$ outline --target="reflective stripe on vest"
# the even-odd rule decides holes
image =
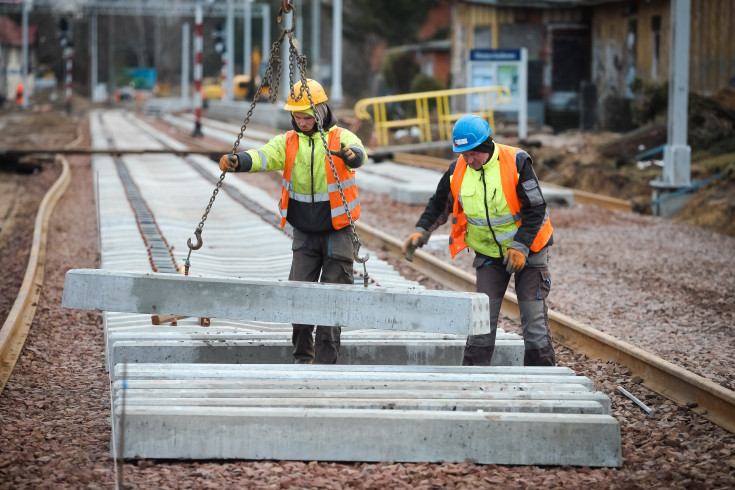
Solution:
[[[299,145],[299,136],[293,129],[286,134],[285,157],[285,165],[283,173],[281,196],[279,204],[281,212],[281,227],[285,226],[289,199],[307,203],[316,202],[330,202],[332,224],[335,229],[340,229],[349,225],[349,221],[334,173],[329,162],[329,156],[325,157],[326,175],[328,193],[306,194],[298,193],[293,190],[292,179],[292,172]],[[352,220],[357,220],[360,215],[360,206],[354,170],[349,170],[342,159],[332,155],[332,158]],[[336,128],[329,133],[328,144],[329,150],[340,150],[340,128]]]
[[[507,223],[511,220],[515,221],[519,228],[521,224],[520,215],[521,205],[516,192],[516,187],[518,183],[518,158],[525,160],[525,156],[517,155],[523,150],[495,143],[499,153],[498,157],[503,195],[512,215],[491,219],[490,224],[496,226]],[[467,164],[461,154],[457,161],[450,186],[454,199],[452,225],[449,242],[450,254],[455,257],[457,253],[467,247],[465,240],[469,221],[463,209],[461,202],[461,188],[463,179],[466,172]],[[531,251],[537,252],[547,243],[553,230],[547,213],[544,217],[544,221],[530,248]],[[503,242],[513,237],[518,229],[496,236],[499,242]],[[478,226],[488,226],[487,219],[472,219],[472,224]]]

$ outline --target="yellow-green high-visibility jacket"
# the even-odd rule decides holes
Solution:
[[[480,171],[469,168],[463,157],[459,157],[450,180],[451,192],[455,196],[452,215],[452,228],[449,247],[452,257],[468,246],[477,252],[490,257],[502,257],[508,247],[512,242],[521,223],[520,215],[521,207],[516,188],[519,179],[516,161],[516,153],[523,150],[496,143],[493,155]],[[553,229],[547,215],[530,248],[531,252],[537,252],[547,244],[552,233]]]
[[[339,206],[334,205],[335,191],[339,195],[319,131],[310,136],[300,132],[290,131],[273,138],[261,148],[246,151],[252,162],[251,166],[243,171],[251,172],[287,170],[287,149],[295,150],[292,167],[288,176],[284,173],[282,196],[279,207],[283,218],[296,228],[307,233],[323,232],[339,229],[349,223],[344,212],[344,207],[339,196]],[[332,160],[337,168],[343,190],[352,197],[348,201],[348,207],[353,220],[359,218],[359,201],[355,184],[354,172],[338,157],[332,155]],[[325,135],[333,150],[339,150],[341,143],[353,147],[359,147],[363,156],[362,165],[368,158],[359,138],[349,130],[333,125]],[[289,198],[284,199],[284,191]]]

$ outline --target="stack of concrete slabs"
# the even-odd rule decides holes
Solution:
[[[333,366],[279,364],[290,361],[290,324],[211,319],[211,327],[201,327],[196,318],[179,318],[177,326],[152,324],[150,315],[104,312],[106,360],[113,382],[113,453],[130,458],[323,460],[330,461],[472,461],[480,463],[559,465],[621,466],[619,425],[610,415],[610,399],[594,389],[589,379],[576,376],[568,368],[523,368],[523,341],[519,336],[499,331],[493,367],[458,367],[465,338],[461,335],[343,328],[341,364]],[[192,257],[193,273],[277,279],[287,277],[290,260],[290,238],[237,206],[222,192],[207,222],[204,247]],[[171,246],[176,263],[183,261],[187,248],[174,246],[186,242],[212,193],[209,184],[195,184],[199,174],[176,158],[149,155],[126,159],[127,167]],[[150,262],[111,158],[95,156],[102,269],[150,272]],[[422,287],[405,279],[373,254],[367,268],[382,286]],[[235,178],[224,183],[268,207],[274,203],[266,193]],[[100,119],[114,125],[124,122],[116,113],[105,112],[91,122],[96,147],[104,146],[95,126]],[[200,168],[218,178],[220,170],[205,158],[191,157]],[[156,130],[129,131],[129,135],[144,138]],[[156,142],[127,143],[135,147],[154,147]]]
[[[114,440],[123,442],[114,448],[118,456],[129,458],[206,459],[439,462],[474,462],[484,464],[621,466],[619,423],[610,415],[609,397],[595,390],[590,380],[562,367],[341,366],[293,365],[156,364],[116,364],[114,371]]]

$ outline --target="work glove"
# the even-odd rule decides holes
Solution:
[[[239,167],[239,163],[237,156],[232,154],[226,154],[221,157],[219,161],[219,167],[221,171],[226,172],[233,172]]]
[[[510,274],[516,273],[520,271],[525,267],[526,259],[525,255],[521,252],[517,250],[512,248],[508,248],[504,258],[504,262],[503,262],[506,266],[506,271]]]
[[[427,243],[429,238],[428,233],[416,231],[416,232],[410,234],[404,243],[402,247],[402,254],[407,260],[412,262],[414,253],[416,249],[421,247]]]
[[[341,143],[341,149],[337,151],[330,150],[330,154],[338,157],[347,162],[354,160],[355,154],[352,149],[345,145],[345,143]]]

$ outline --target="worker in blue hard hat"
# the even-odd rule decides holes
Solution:
[[[543,195],[527,151],[493,142],[490,125],[480,116],[468,115],[458,119],[453,129],[453,151],[459,155],[442,177],[435,192],[417,223],[415,231],[409,235],[403,246],[404,257],[412,261],[414,250],[426,244],[433,230],[445,223],[451,209],[452,225],[448,246],[453,257],[467,247],[474,249],[477,291],[489,295],[491,333],[467,337],[462,365],[490,365],[494,349],[498,319],[503,299],[511,278],[515,274],[515,290],[518,300],[525,347],[524,366],[550,366],[556,364],[550,329],[546,300],[551,283],[548,265],[548,249],[553,242],[552,228]]]

